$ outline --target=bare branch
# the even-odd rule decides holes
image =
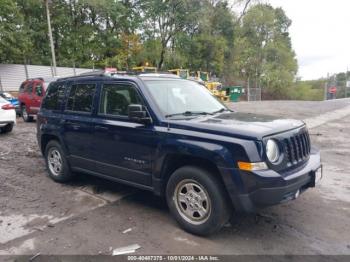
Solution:
[[[239,24],[241,20],[245,14],[249,6],[252,1],[253,0],[246,0],[244,7],[239,17],[236,22],[236,24]]]

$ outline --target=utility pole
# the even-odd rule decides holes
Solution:
[[[347,90],[350,86],[349,87],[350,81],[349,83],[347,75],[348,73],[348,66],[345,74],[345,98],[347,98]]]
[[[0,77],[0,91],[3,91],[3,88],[1,80],[1,75]]]
[[[324,100],[327,100],[328,86],[329,77],[329,73],[327,73],[327,79],[325,83],[324,92]]]
[[[53,41],[51,25],[50,17],[49,6],[49,1],[51,2],[51,0],[46,0],[45,1],[46,11],[47,15],[48,31],[50,43],[52,58],[53,70],[54,76],[57,76],[56,63],[55,53]]]
[[[247,100],[249,103],[250,99],[250,78],[248,75],[247,86]]]

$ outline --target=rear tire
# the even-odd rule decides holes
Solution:
[[[229,220],[231,211],[223,186],[218,179],[214,177],[214,175],[207,171],[193,166],[186,166],[178,169],[173,173],[169,179],[166,190],[166,195],[167,201],[170,211],[182,228],[191,233],[198,235],[209,235],[214,233],[221,229],[227,222]]]
[[[47,144],[45,151],[45,159],[46,165],[48,172],[49,177],[55,181],[56,182],[62,183],[67,182],[73,179],[74,175],[71,171],[68,163],[61,146],[57,141],[53,140]]]
[[[14,124],[9,124],[3,127],[1,127],[1,131],[4,133],[7,133],[12,131],[13,129]]]
[[[24,104],[21,108],[21,115],[25,123],[26,122],[32,122],[33,120],[33,116],[30,116],[27,111],[26,108],[26,107]]]

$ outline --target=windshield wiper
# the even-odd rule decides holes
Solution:
[[[222,108],[219,110],[215,111],[210,114],[212,114],[223,113],[221,112],[227,111],[232,112],[232,110],[226,108]]]
[[[187,116],[204,115],[211,115],[213,114],[208,112],[202,111],[184,111],[186,112],[171,114],[165,115],[166,118],[176,116]]]

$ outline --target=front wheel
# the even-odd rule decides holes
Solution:
[[[21,114],[24,121],[25,122],[32,122],[33,120],[33,116],[30,116],[27,111],[26,108],[26,107],[24,104],[21,108]]]
[[[7,124],[7,125],[1,128],[1,130],[3,133],[7,133],[12,131],[13,129],[14,124]]]
[[[168,206],[171,212],[179,224],[188,232],[199,235],[208,235],[217,232],[228,220],[230,216],[230,208],[222,185],[214,175],[207,171],[193,166],[185,166],[175,171],[171,176],[168,182],[166,192]]]

